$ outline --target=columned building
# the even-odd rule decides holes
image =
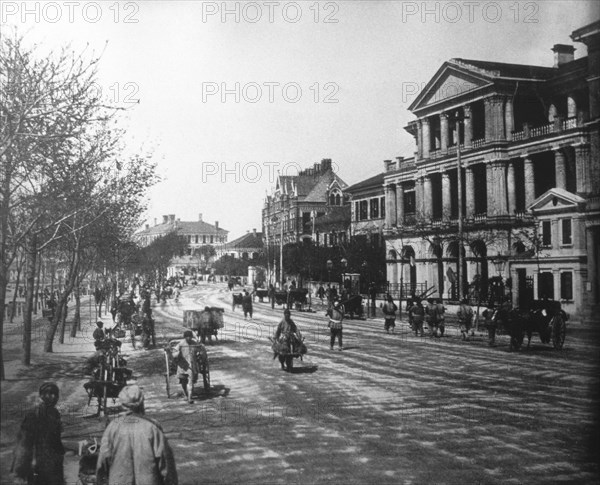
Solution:
[[[443,298],[457,298],[459,280],[464,282],[462,294],[468,294],[476,282],[500,275],[510,288],[514,305],[524,304],[526,299],[546,297],[561,301],[568,313],[587,313],[598,301],[600,203],[598,83],[600,21],[572,32],[572,40],[587,45],[588,55],[574,60],[574,46],[558,44],[553,47],[554,66],[546,67],[461,59],[452,59],[444,63],[408,109],[417,117],[405,129],[414,136],[417,148],[414,158],[389,164],[384,179],[388,280],[425,283]]]

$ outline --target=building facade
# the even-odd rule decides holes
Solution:
[[[188,254],[193,255],[201,246],[210,245],[216,247],[227,243],[228,231],[219,227],[218,221],[213,225],[203,221],[201,213],[197,221],[182,221],[173,214],[170,215],[164,215],[162,223],[156,223],[152,226],[147,224],[144,229],[136,234],[136,240],[141,246],[146,246],[156,239],[164,236],[174,231],[179,235],[183,236],[188,241]]]
[[[383,232],[385,220],[386,206],[386,201],[383,186],[384,177],[385,173],[381,173],[359,182],[348,187],[346,191],[350,195],[351,211],[350,217],[351,225],[351,233],[352,237],[365,237],[371,244],[378,245],[383,244]],[[384,163],[385,170],[387,170],[391,161],[387,159]]]
[[[334,173],[331,159],[323,159],[320,163],[316,163],[313,167],[304,170],[295,175],[278,175],[275,186],[265,200],[262,213],[262,221],[265,244],[268,247],[275,247],[286,244],[309,240],[317,241],[327,233],[327,228],[319,234],[315,223],[317,219],[348,204],[348,197],[345,191],[348,185]]]
[[[575,60],[573,45],[554,45],[554,67],[547,67],[456,59],[444,63],[408,109],[417,117],[405,129],[414,136],[417,149],[414,158],[390,162],[384,175],[387,272],[389,282],[427,283],[440,297],[453,299],[474,291],[486,293],[481,283],[493,276],[503,278],[515,305],[524,305],[527,299],[547,297],[561,301],[568,313],[586,315],[598,302],[600,204],[598,83],[600,21],[573,32],[572,39],[587,45],[588,55]]]
[[[242,236],[228,243],[221,245],[217,248],[217,258],[228,255],[238,259],[251,260],[257,260],[260,255],[264,254],[264,248],[263,233],[257,232],[254,228],[251,233],[250,230]]]

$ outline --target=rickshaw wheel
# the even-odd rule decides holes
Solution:
[[[551,336],[554,348],[558,350],[562,349],[564,343],[566,332],[566,325],[561,315],[555,315],[552,320],[552,331]]]

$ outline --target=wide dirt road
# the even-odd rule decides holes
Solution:
[[[296,359],[294,373],[282,372],[272,357],[269,340],[283,312],[255,302],[253,320],[245,321],[240,308],[231,312],[231,294],[220,284],[184,290],[178,304],[172,300],[154,308],[160,345],[181,335],[183,309],[202,309],[205,305],[225,307],[225,326],[218,341],[209,348],[212,388],[207,394],[200,385],[191,406],[183,399],[175,377],[169,382],[177,395],[166,398],[162,350],[132,351],[129,342],[123,346],[147,399],[147,413],[161,422],[174,449],[181,484],[353,483],[360,484],[390,483],[447,484],[486,483],[599,483],[598,467],[599,331],[590,325],[570,324],[562,352],[534,341],[531,350],[509,353],[507,337],[500,337],[496,348],[488,348],[483,335],[464,343],[451,327],[443,339],[422,339],[410,335],[407,324],[399,322],[395,334],[385,334],[382,320],[348,320],[344,327],[344,351],[330,351],[326,318],[319,304],[316,313],[293,312],[292,317],[306,338],[308,352],[303,361]],[[104,419],[86,419],[74,413],[68,420],[66,434],[72,439],[102,434]],[[72,405],[82,391],[76,391],[69,397]]]

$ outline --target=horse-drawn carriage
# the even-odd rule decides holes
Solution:
[[[555,349],[559,350],[563,347],[566,334],[566,322],[569,318],[567,313],[562,310],[560,302],[546,299],[532,300],[527,306],[512,309],[508,306],[501,305],[493,311],[492,315],[487,318],[483,326],[495,326],[498,332],[506,334],[510,337],[510,350],[520,350],[526,334],[528,339],[527,348],[529,348],[533,334],[537,333],[544,344],[552,344]]]
[[[177,374],[178,360],[178,356],[175,354],[174,349],[181,340],[172,340],[164,350],[165,354],[165,361],[166,371],[165,376],[167,397],[170,398],[170,377]],[[197,344],[195,353],[196,357],[195,365],[197,366],[198,374],[202,375],[203,387],[206,392],[210,391],[210,370],[208,356],[206,349],[203,344]]]
[[[362,298],[359,294],[348,296],[345,300],[341,300],[341,302],[344,307],[344,313],[350,317],[350,318],[354,318],[355,314],[358,318],[362,318],[364,313]]]
[[[88,395],[88,406],[94,397],[98,399],[98,415],[102,411],[107,415],[107,406],[108,398],[112,398],[114,403],[120,392],[127,385],[127,381],[132,375],[132,371],[126,367],[126,362],[120,353],[121,342],[112,338],[104,341],[95,354],[88,361],[88,373],[91,374],[91,379],[83,385]]]
[[[183,322],[184,326],[196,332],[202,343],[205,343],[208,338],[209,343],[212,342],[212,336],[218,337],[217,336],[219,329],[224,327],[223,317],[224,309],[219,307],[205,307],[205,310],[185,310],[184,313]]]
[[[298,311],[304,311],[307,309],[305,307],[308,303],[308,296],[309,290],[305,288],[293,288],[286,291],[275,291],[274,298],[275,296],[275,302],[277,305],[281,305],[285,304],[287,308],[294,308]]]

